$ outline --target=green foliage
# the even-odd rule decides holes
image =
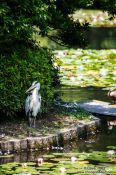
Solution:
[[[110,14],[115,15],[116,13],[116,0],[99,0],[101,1],[97,0],[94,0],[93,8],[95,8],[105,10],[109,12]]]
[[[45,112],[51,105],[53,101],[54,97],[54,86],[53,88],[54,78],[57,73],[57,69],[54,68],[53,63],[53,56],[45,49],[36,50],[38,49],[31,50],[31,49],[22,48],[21,51],[14,51],[11,55],[7,55],[1,56],[0,75],[0,110],[6,114],[11,115],[18,111],[22,110],[22,109],[24,105],[25,95],[25,91],[29,88],[33,81],[37,80],[40,81],[41,85],[42,105],[42,112]]]
[[[33,32],[36,32],[36,28],[33,26],[38,26],[41,34],[46,34],[48,25],[47,27],[49,17],[48,16],[48,9],[46,4],[41,1],[43,0],[36,0],[32,1],[26,0],[25,1],[21,0],[15,0],[17,1],[11,0],[2,0],[0,7],[0,36],[1,44],[8,42],[18,41],[22,41],[29,42],[32,37]]]
[[[90,113],[79,107],[64,107],[62,106],[58,107],[58,105],[56,110],[59,115],[62,114],[60,115],[72,117],[82,120],[86,119],[84,120],[88,119],[86,120],[91,120],[91,116],[92,117]]]
[[[65,17],[61,26],[60,25],[60,30],[58,30],[57,37],[59,40],[66,44],[66,45],[76,47],[74,46],[79,47],[81,47],[82,48],[86,46],[87,44],[86,32],[88,29],[88,23],[86,23],[80,24],[78,20],[76,21],[72,21],[74,20],[70,18],[72,17]]]
[[[2,1],[0,5],[0,52],[2,53],[10,48],[12,48],[14,44],[22,44],[22,43],[29,47],[33,44],[32,40],[33,41],[32,37],[33,33],[38,33],[43,36],[44,35],[48,35],[49,30],[54,30],[54,29],[58,31],[57,36],[51,36],[60,43],[62,41],[66,44],[70,46],[71,44],[83,47],[87,44],[85,38],[85,30],[88,29],[88,23],[86,23],[80,24],[78,20],[77,21],[73,21],[70,16],[70,14],[74,13],[75,10],[81,8],[90,8],[94,9],[96,8],[100,9],[107,10],[112,14],[115,14],[116,10],[116,0],[112,0],[110,4],[110,0],[104,0],[100,1],[96,0],[81,0],[77,1],[73,0],[46,0],[48,1],[40,0],[36,0],[32,1],[26,0],[25,1],[21,0],[2,0]]]
[[[50,2],[53,5],[48,7],[50,14],[51,19],[49,22],[50,29],[51,31],[55,30],[57,32],[53,32],[56,34],[50,35],[46,35],[55,41],[60,44],[63,44],[68,46],[85,47],[87,43],[85,32],[88,28],[88,23],[86,23],[80,24],[78,20],[77,21],[73,21],[72,16],[71,18],[70,14],[74,13],[75,10],[77,6],[74,6],[73,1],[58,0]]]
[[[74,38],[76,41],[77,45],[81,46],[85,46],[86,42],[85,43],[84,37],[83,30],[87,28],[87,24],[79,25],[81,24],[77,21],[73,22],[73,21],[68,15],[73,12],[75,8],[71,3],[67,4],[67,2],[63,1],[64,2],[60,1],[61,5],[60,7],[59,1],[48,1],[36,0],[32,1],[26,0],[25,1],[19,0],[14,1],[12,0],[11,1],[7,0],[7,1],[3,0],[0,7],[0,52],[2,53],[6,51],[8,52],[15,44],[24,44],[29,47],[33,45],[33,37],[32,37],[34,33],[38,33],[43,36],[43,35],[47,35],[49,31],[54,29],[58,31],[57,36],[52,37],[59,42],[64,41],[62,42],[68,45],[74,45],[75,43]],[[65,2],[63,6],[63,10],[62,7],[62,3]],[[69,38],[73,38],[69,40],[66,39]],[[71,6],[68,5],[70,4]]]

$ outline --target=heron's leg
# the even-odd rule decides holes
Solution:
[[[29,115],[28,122],[29,127],[31,127],[31,119]]]
[[[29,117],[29,122],[28,120],[29,124],[29,127],[32,127],[33,121],[32,117]]]
[[[36,126],[36,117],[34,117],[33,120],[33,125],[35,129]]]

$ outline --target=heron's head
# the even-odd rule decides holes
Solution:
[[[36,81],[34,81],[31,86],[26,92],[27,93],[28,93],[34,90],[36,88],[39,92],[40,88],[40,82]]]

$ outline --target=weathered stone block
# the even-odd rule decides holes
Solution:
[[[9,141],[8,144],[8,149],[11,153],[14,149],[14,141]]]
[[[83,135],[86,131],[86,126],[82,124],[83,125],[78,125],[77,128],[77,132],[78,136]]]
[[[38,149],[43,148],[43,144],[42,137],[38,137],[32,138],[34,137],[30,137],[28,138],[27,139],[27,148],[30,149],[36,149],[37,148]]]
[[[71,128],[70,131],[70,140],[78,139],[77,127],[73,127],[75,128]]]
[[[54,135],[50,135],[49,137],[48,135],[48,139],[49,145],[48,144],[49,147],[53,146],[54,140]]]
[[[63,143],[64,145],[69,139],[70,141],[70,132],[67,128],[66,130],[59,132],[58,137],[59,145]]]
[[[0,146],[2,151],[2,152],[6,152],[8,149],[8,143],[6,142],[1,142],[1,144],[0,145],[2,146]]]
[[[58,134],[52,136],[53,144],[52,146],[57,146],[58,144]]]
[[[29,137],[27,139],[27,148],[30,149],[35,149],[35,145],[37,138]]]
[[[26,150],[27,148],[27,139],[23,139],[21,140],[20,141],[20,149],[22,150]]]
[[[12,141],[8,141],[4,142],[1,142],[1,150],[4,152],[10,152],[14,150],[14,142]]]
[[[20,140],[16,139],[18,140],[14,140],[14,151],[15,151],[19,152],[20,150]]]
[[[47,148],[49,145],[49,136],[45,136],[47,137],[42,137],[42,146],[43,148]]]
[[[97,128],[96,127],[95,121],[93,121],[89,122],[86,126],[86,130],[87,132],[96,131]]]
[[[40,149],[44,147],[43,138],[43,137],[38,138],[40,137],[38,137],[35,141],[35,148]]]

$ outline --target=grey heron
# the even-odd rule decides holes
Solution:
[[[34,122],[36,122],[36,118],[41,109],[41,95],[39,91],[40,91],[40,83],[38,81],[34,81],[31,86],[26,92],[27,96],[25,102],[25,108],[26,116],[28,116],[28,120],[30,128],[31,127],[35,127],[36,123]]]

